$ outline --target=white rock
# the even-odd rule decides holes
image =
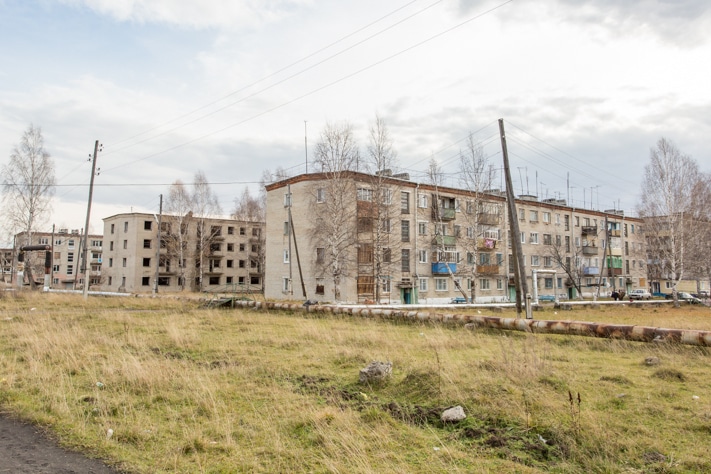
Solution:
[[[462,406],[455,406],[444,411],[441,416],[441,420],[444,422],[457,422],[462,420],[466,418],[466,415]]]

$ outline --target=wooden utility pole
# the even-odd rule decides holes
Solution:
[[[99,141],[96,140],[93,154],[88,201],[86,219],[84,233],[82,255],[82,274],[84,275],[83,296],[85,300],[88,299],[88,293],[90,276],[87,270],[87,258],[88,240],[91,206],[92,202],[94,179],[96,172],[96,164],[97,154],[99,150]]]
[[[516,300],[517,316],[520,317],[522,310],[522,299],[526,297],[526,318],[531,319],[530,301],[525,271],[525,263],[521,247],[520,230],[518,223],[518,216],[515,201],[515,194],[512,185],[504,127],[503,119],[499,119],[499,126],[504,164],[504,173],[505,173],[507,201],[509,209],[509,220],[511,231],[511,240],[513,255],[514,271],[514,275],[516,290]]]
[[[157,294],[158,290],[159,273],[160,263],[161,232],[162,213],[163,197],[161,193],[160,195],[159,214],[157,220],[157,232],[156,255],[156,265],[153,292],[154,297]]]

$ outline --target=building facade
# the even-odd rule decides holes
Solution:
[[[403,303],[445,303],[454,299],[481,302],[511,301],[515,299],[511,234],[505,195],[495,190],[477,192],[410,181],[407,175],[370,175],[352,172],[335,174],[318,173],[301,175],[267,186],[267,203],[265,296],[274,299],[307,299],[327,301]],[[641,221],[617,211],[602,212],[569,207],[561,200],[539,200],[531,196],[521,196],[516,201],[520,234],[529,286],[535,293],[574,298],[600,293],[603,297],[614,289],[646,288],[646,261]]]
[[[160,216],[161,223],[159,228],[157,215],[143,213],[126,213],[104,218],[104,267],[103,289],[107,291],[129,292],[136,293],[158,291],[231,291],[243,293],[261,292],[263,283],[263,223],[214,218],[195,219],[190,213],[185,217],[165,215]]]
[[[16,248],[25,245],[50,245],[52,258],[50,273],[50,289],[83,289],[85,275],[82,268],[82,259],[83,232],[77,229],[59,229],[55,232],[36,232],[31,234],[31,239],[28,240],[24,231],[15,235]],[[89,288],[93,290],[98,289],[102,283],[102,266],[103,236],[98,234],[89,234],[87,238],[87,270],[89,274]],[[33,277],[37,284],[42,285],[44,280],[45,268],[45,252],[34,252],[26,252],[24,266],[31,265]],[[17,269],[17,248],[13,253],[13,269]]]

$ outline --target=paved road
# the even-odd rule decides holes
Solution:
[[[0,414],[0,473],[26,474],[116,474],[120,472],[109,467],[99,460],[88,458],[79,453],[68,451],[60,447],[46,436],[37,428]]]

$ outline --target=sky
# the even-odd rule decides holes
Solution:
[[[567,200],[572,206],[590,209],[621,209],[635,216],[643,173],[652,147],[663,136],[698,162],[702,171],[711,171],[711,8],[708,0],[389,0],[0,0],[0,165],[5,165],[31,123],[42,130],[45,146],[55,162],[57,183],[52,212],[45,228],[84,228],[91,175],[91,157],[96,139],[101,143],[92,201],[90,233],[103,233],[102,218],[124,212],[159,212],[160,198],[177,179],[189,185],[197,172],[204,172],[226,215],[246,186],[255,195],[263,172],[281,167],[292,175],[314,170],[313,150],[327,124],[350,124],[364,156],[367,151],[369,129],[377,115],[385,122],[397,154],[397,169],[424,183],[429,162],[434,159],[446,173],[445,184],[458,187],[459,156],[470,133],[496,169],[504,167],[497,121],[503,118],[515,193]]]

